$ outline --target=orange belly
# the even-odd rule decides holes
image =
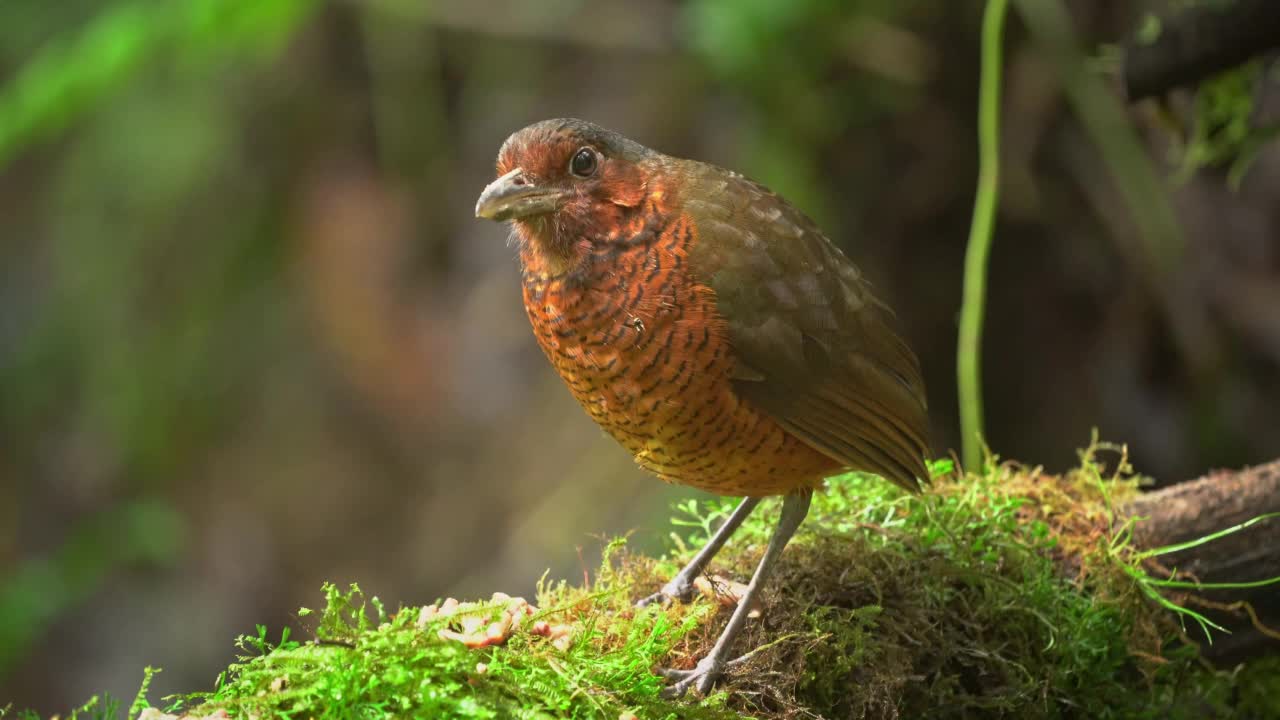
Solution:
[[[660,232],[596,249],[582,266],[568,275],[551,277],[525,269],[524,302],[539,344],[568,387],[595,421],[633,454],[638,464],[665,480],[722,495],[774,495],[813,485],[840,468],[840,464],[793,437],[770,417],[735,394],[731,378],[735,363],[723,320],[716,311],[714,292],[688,275],[684,252],[695,239],[692,225],[682,217]]]

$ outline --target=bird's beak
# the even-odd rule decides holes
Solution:
[[[553,212],[557,208],[563,193],[558,189],[535,186],[523,173],[521,168],[516,168],[490,183],[482,192],[476,204],[475,217],[501,221],[520,218]]]

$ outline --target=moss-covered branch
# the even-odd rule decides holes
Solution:
[[[1280,652],[1280,634],[1268,628],[1280,628],[1280,585],[1253,586],[1256,579],[1280,576],[1280,521],[1256,523],[1242,531],[1157,558],[1163,568],[1177,568],[1185,575],[1203,583],[1232,586],[1202,589],[1185,600],[1199,607],[1216,622],[1230,630],[1230,634],[1219,634],[1212,645],[1202,645],[1202,654],[1223,665],[1260,654]],[[1280,511],[1280,460],[1235,472],[1222,471],[1139,496],[1123,506],[1123,514],[1144,519],[1134,526],[1134,541],[1138,547],[1153,548],[1185,543]]]
[[[636,610],[632,604],[672,573],[681,557],[648,559],[614,543],[589,587],[543,582],[532,604],[499,595],[486,602],[389,609],[355,589],[327,588],[324,609],[302,613],[313,640],[301,642],[264,631],[239,641],[245,655],[222,675],[211,692],[164,700],[161,710],[201,717],[224,712],[236,717],[607,718],[980,717],[1271,717],[1280,687],[1280,643],[1229,672],[1211,669],[1198,655],[1199,632],[1172,603],[1188,601],[1186,594],[1152,601],[1163,575],[1146,576],[1143,563],[1153,560],[1136,544],[1164,507],[1150,508],[1150,520],[1133,520],[1140,484],[1117,452],[1104,464],[1097,446],[1083,453],[1080,468],[1060,476],[1013,464],[992,462],[982,475],[954,476],[944,467],[930,492],[912,497],[875,478],[853,475],[836,479],[816,498],[809,520],[792,543],[740,648],[752,654],[710,699],[662,701],[656,665],[691,666],[714,640],[732,602],[723,600],[759,557],[777,507],[768,503],[743,528],[712,569],[707,595],[688,606]],[[719,502],[679,508],[697,529],[688,545],[700,542],[730,506]]]

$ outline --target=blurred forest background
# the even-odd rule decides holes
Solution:
[[[630,532],[640,549],[661,550],[672,501],[694,494],[644,477],[571,400],[534,345],[520,302],[516,262],[501,227],[471,217],[503,138],[532,121],[561,115],[588,118],[664,151],[733,167],[766,182],[813,215],[880,288],[924,362],[939,452],[957,446],[954,350],[962,264],[974,190],[980,3],[915,0],[508,0],[4,0],[0,5],[0,703],[58,712],[101,690],[131,698],[146,663],[164,667],[151,696],[209,687],[233,654],[230,638],[266,622],[276,634],[299,606],[317,603],[321,581],[357,582],[392,606],[450,595],[529,594],[542,571],[575,579],[598,558],[601,536]],[[991,271],[985,362],[988,441],[999,454],[1063,470],[1096,426],[1104,439],[1130,443],[1137,469],[1164,482],[1280,457],[1280,155],[1265,147],[1234,189],[1223,166],[1190,170],[1181,134],[1195,102],[1184,93],[1165,112],[1150,101],[1123,109],[1118,94],[1094,99],[1124,122],[1090,124],[1053,51],[1075,31],[1097,65],[1161,3],[1074,0],[1055,37],[1013,20],[1006,50],[1002,199]],[[1252,120],[1277,120],[1280,82],[1256,71],[1246,88]],[[1124,177],[1156,177],[1155,196],[1125,195]]]

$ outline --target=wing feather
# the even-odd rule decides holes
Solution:
[[[928,478],[924,461],[929,454],[927,405],[918,359],[892,327],[892,312],[874,296],[857,269],[808,217],[762,186],[735,173],[700,163],[682,160],[689,187],[721,188],[718,192],[685,198],[683,204],[699,231],[689,259],[696,277],[715,290],[719,312],[725,317],[739,370],[734,384],[740,395],[766,411],[794,436],[850,468],[873,472],[914,491]]]

